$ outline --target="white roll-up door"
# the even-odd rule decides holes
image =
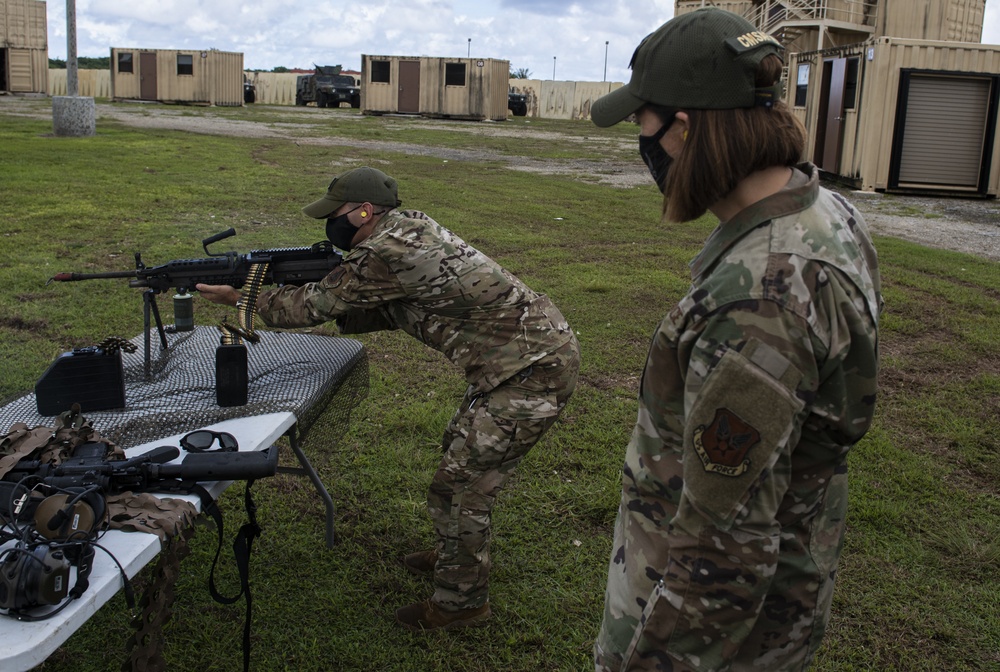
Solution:
[[[991,84],[990,80],[965,77],[911,75],[910,80],[900,161],[899,186],[918,185],[935,185],[978,188],[981,171]]]

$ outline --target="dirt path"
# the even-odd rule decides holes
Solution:
[[[165,129],[204,134],[278,138],[301,144],[328,146],[361,146],[378,150],[436,157],[452,161],[489,161],[505,163],[509,169],[545,174],[584,175],[621,189],[648,183],[649,177],[638,157],[633,161],[544,160],[488,151],[446,148],[382,140],[359,140],[341,137],[304,135],[303,131],[313,118],[329,115],[330,111],[316,108],[274,107],[287,121],[266,123],[191,113],[199,108],[158,105],[127,105],[97,104],[98,120],[114,120],[133,127]],[[1000,262],[1000,201],[994,200],[902,196],[857,192],[830,185],[853,202],[864,215],[874,233],[902,238],[928,246],[965,252]],[[427,129],[521,138],[525,140],[557,139],[569,145],[575,144],[593,149],[608,146],[608,139],[535,130],[526,125],[508,126],[501,123],[477,123],[408,118],[407,122]],[[29,116],[35,118],[51,118],[51,108],[47,98],[0,96],[0,115]]]

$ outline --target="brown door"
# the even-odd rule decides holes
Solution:
[[[157,100],[157,81],[156,54],[152,52],[141,52],[139,55],[140,99],[145,100]]]
[[[8,79],[9,91],[14,92],[35,92],[39,89],[33,86],[33,76],[31,54],[30,50],[26,49],[18,49],[10,48],[8,51],[8,67],[9,77]]]
[[[841,155],[844,121],[845,88],[847,67],[847,58],[838,58],[824,61],[823,86],[821,93],[821,103],[817,129],[817,146],[815,154],[816,162],[821,169],[834,174],[838,173]]]
[[[399,61],[398,112],[403,113],[412,113],[417,115],[420,111],[419,107],[420,87],[420,63],[416,61]]]

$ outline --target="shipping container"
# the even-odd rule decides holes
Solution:
[[[48,62],[46,2],[39,0],[0,0],[0,91],[15,93],[47,93],[48,83]]]
[[[144,100],[177,103],[202,104],[221,106],[242,106],[244,102],[243,87],[243,53],[207,50],[130,49],[111,47],[111,95],[114,100]]]
[[[494,59],[387,56],[367,55],[362,54],[361,112],[367,114],[395,113],[447,118],[502,121],[508,118],[507,102],[509,77],[509,61]]]
[[[883,37],[853,45],[789,55],[787,100],[808,131],[806,157],[828,174],[840,177],[861,189],[871,191],[944,193],[996,197],[1000,184],[1000,137],[997,133],[998,97],[1000,93],[1000,45],[920,40]]]

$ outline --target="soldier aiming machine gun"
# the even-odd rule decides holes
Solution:
[[[195,289],[196,284],[230,285],[238,289],[249,283],[255,297],[260,285],[298,285],[321,280],[342,262],[342,256],[329,241],[323,241],[308,247],[255,250],[243,255],[233,251],[218,253],[209,252],[208,245],[236,235],[233,227],[201,241],[208,258],[175,260],[153,267],[148,267],[143,263],[140,252],[135,253],[136,269],[132,271],[119,271],[92,273],[57,273],[50,281],[65,282],[100,279],[129,278],[129,286],[146,289],[144,297],[145,369],[148,374],[150,367],[149,345],[151,324],[150,315],[154,317],[163,350],[168,347],[164,329],[154,295],[174,289],[182,296]]]

